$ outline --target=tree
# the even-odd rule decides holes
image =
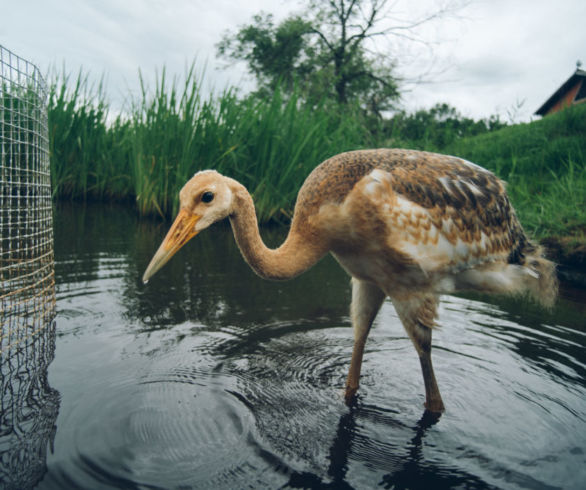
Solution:
[[[380,116],[383,111],[390,109],[399,96],[399,78],[395,73],[398,60],[382,49],[385,43],[377,42],[395,36],[423,43],[414,30],[426,23],[455,11],[463,6],[466,0],[451,0],[430,14],[425,14],[414,20],[404,21],[390,15],[393,6],[386,0],[306,0],[307,12],[302,15],[291,15],[278,25],[274,24],[272,14],[261,14],[254,16],[252,24],[242,26],[235,34],[226,32],[217,47],[219,55],[234,60],[241,60],[246,62],[250,71],[257,79],[261,91],[274,89],[278,82],[290,88],[297,79],[306,97],[311,100],[326,97],[343,104],[355,100],[370,113]]]
[[[310,2],[310,9],[316,14],[312,32],[317,38],[318,49],[326,65],[333,64],[333,84],[337,101],[346,104],[350,98],[362,96],[369,100],[371,107],[376,111],[381,104],[398,96],[397,83],[393,76],[393,63],[374,55],[368,55],[367,41],[381,34],[376,29],[387,0],[372,0],[368,1],[352,0],[331,0],[325,3],[314,0]],[[377,101],[373,97],[375,91],[380,94]]]
[[[291,16],[275,27],[272,14],[261,13],[253,16],[253,22],[240,28],[238,32],[234,35],[226,33],[222,39],[217,45],[219,55],[233,59],[246,61],[250,72],[255,76],[261,90],[274,90],[277,83],[284,84],[288,89],[292,88],[295,79],[305,80],[314,67],[307,63],[310,57],[305,53],[310,51],[305,36],[311,31],[312,27],[310,23],[297,16]]]

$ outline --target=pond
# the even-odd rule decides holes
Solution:
[[[43,455],[46,470],[37,488],[513,488],[583,488],[586,477],[586,313],[584,292],[566,287],[558,306],[550,313],[511,299],[445,295],[440,311],[439,328],[434,335],[434,366],[447,410],[439,419],[423,414],[424,389],[418,359],[390,302],[385,302],[367,344],[361,386],[356,404],[348,408],[341,397],[353,345],[349,316],[350,280],[330,256],[294,281],[278,283],[259,280],[240,257],[229,227],[218,225],[193,239],[145,287],[139,279],[170,225],[152,220],[140,220],[126,207],[60,206],[55,217],[57,304],[55,356],[48,369],[49,392],[58,396],[52,412],[42,415],[55,418]],[[264,231],[265,240],[273,246],[283,239],[282,229]]]

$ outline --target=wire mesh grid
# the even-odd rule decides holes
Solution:
[[[47,104],[47,87],[38,69],[32,64],[0,46],[0,386],[0,488],[29,488],[40,479],[45,470],[44,455],[53,430],[58,407],[58,393],[49,387],[47,380],[47,367],[53,358],[55,341],[55,287],[53,254],[52,205],[51,198]]]
[[[14,349],[46,327],[54,314],[55,306],[51,188],[48,144],[47,89],[45,82],[35,66],[0,46],[0,227],[1,237],[0,260],[0,322],[2,329],[0,340],[0,350],[4,361],[7,351]]]

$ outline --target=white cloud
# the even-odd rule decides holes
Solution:
[[[530,119],[532,114],[575,69],[575,60],[586,55],[586,31],[583,27],[583,21],[586,17],[586,2],[565,0],[556,3],[546,0],[491,0],[474,2],[464,13],[466,21],[452,20],[444,22],[439,30],[439,36],[455,40],[441,44],[437,54],[452,66],[444,75],[446,81],[429,86],[423,86],[414,91],[422,106],[429,106],[439,100],[444,100],[454,105],[464,113],[476,117],[485,117],[496,112],[506,116],[507,111],[521,101],[525,101],[520,115],[524,121]]]
[[[299,4],[261,0],[242,2],[234,0],[217,0],[213,2],[198,0],[77,0],[22,0],[3,10],[3,20],[0,24],[0,43],[17,54],[36,63],[46,74],[51,66],[60,71],[63,64],[74,76],[81,66],[95,81],[105,76],[110,97],[119,105],[129,92],[137,93],[139,67],[150,85],[155,83],[155,70],[165,67],[169,76],[182,76],[186,67],[195,60],[198,73],[207,66],[205,76],[208,86],[219,90],[228,85],[250,85],[243,64],[222,71],[217,68],[226,64],[216,58],[215,45],[227,29],[234,30],[262,10],[275,13],[279,20]],[[496,112],[506,116],[506,111],[524,99],[521,117],[527,121],[535,109],[571,74],[578,58],[586,59],[586,30],[583,25],[586,14],[586,3],[582,0],[561,0],[554,3],[548,0],[478,0],[460,13],[462,18],[447,18],[426,27],[421,32],[434,50],[393,40],[391,53],[399,53],[401,73],[413,78],[432,67],[433,83],[405,86],[404,104],[411,109],[430,106],[438,102],[449,102],[467,116],[486,117]],[[408,16],[413,10],[413,2],[397,2],[398,12]],[[417,4],[422,10],[435,8],[437,1],[423,0]]]

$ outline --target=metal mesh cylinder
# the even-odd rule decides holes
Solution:
[[[51,191],[46,98],[47,94],[46,84],[35,66],[0,47],[0,233],[1,237],[0,258],[0,322],[2,326],[0,349],[4,355],[43,329],[54,313],[55,306]],[[22,317],[29,319],[23,322]]]
[[[48,136],[47,89],[45,82],[35,66],[0,46],[0,361],[0,484],[4,488],[29,488],[40,479],[45,470],[44,455],[53,429],[58,408],[58,394],[48,386],[47,368],[54,355],[55,333],[55,289],[53,251],[52,211]]]

